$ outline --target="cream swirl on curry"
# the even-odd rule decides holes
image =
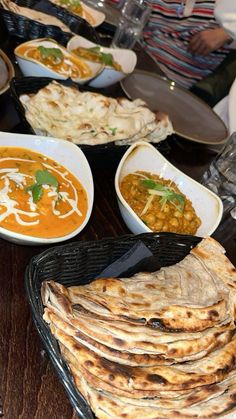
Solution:
[[[81,225],[85,218],[87,210],[87,196],[85,191],[78,179],[57,162],[41,154],[26,149],[14,147],[0,147],[0,226],[15,232],[32,236],[49,238],[63,236],[73,231]]]

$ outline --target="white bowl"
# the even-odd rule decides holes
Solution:
[[[104,88],[116,83],[124,78],[133,72],[137,63],[137,57],[133,50],[113,48],[102,47],[102,52],[109,53],[113,55],[115,61],[121,65],[123,71],[118,71],[113,68],[109,66],[105,66],[102,72],[92,80],[88,83],[91,87],[100,88]],[[96,46],[96,44],[80,36],[75,36],[70,39],[67,45],[68,51],[72,51],[78,47],[90,48]]]
[[[121,194],[119,184],[125,176],[138,170],[150,172],[158,175],[166,179],[173,180],[181,191],[190,199],[197,214],[201,220],[201,224],[196,233],[196,236],[203,237],[211,235],[215,231],[221,220],[223,212],[223,204],[219,197],[205,187],[188,176],[174,166],[166,159],[150,144],[143,141],[139,141],[131,146],[124,155],[120,162],[116,172],[115,181],[115,187],[121,214],[128,228],[135,234],[137,234],[151,231],[136,214],[128,204]]]
[[[43,46],[47,48],[57,48],[61,50],[65,56],[69,56],[73,55],[75,58],[74,54],[72,54],[65,48],[52,39],[42,38],[40,39],[28,41],[17,46],[14,51],[17,61],[22,72],[24,76],[49,77],[55,78],[61,80],[65,80],[69,78],[69,75],[63,75],[51,69],[42,63],[32,58],[26,57],[20,53],[20,49],[24,46],[31,45],[39,46]],[[73,81],[78,83],[83,84],[95,77],[103,70],[104,66],[100,63],[96,63],[82,59],[79,60],[82,61],[91,69],[92,75],[88,77],[84,78],[72,78]],[[77,55],[75,59],[78,59]]]
[[[94,21],[90,23],[92,27],[96,27],[100,25],[104,22],[105,18],[106,17],[104,13],[89,6],[84,3],[81,2],[84,10],[86,12],[91,16]],[[86,16],[84,18],[86,21]]]
[[[64,140],[47,137],[35,136],[36,135],[13,134],[4,132],[0,132],[0,146],[27,148],[31,150],[45,155],[60,163],[72,173],[80,182],[84,188],[87,194],[88,208],[86,216],[82,224],[72,232],[64,236],[53,238],[43,238],[30,236],[13,232],[4,228],[0,227],[0,237],[12,242],[19,244],[28,245],[50,244],[67,240],[75,236],[80,233],[88,222],[92,211],[94,196],[94,192],[93,179],[90,167],[84,154],[77,146],[70,142]]]

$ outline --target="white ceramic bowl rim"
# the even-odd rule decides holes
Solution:
[[[12,238],[23,242],[27,245],[27,241],[32,243],[39,244],[49,244],[68,240],[81,232],[85,226],[88,222],[90,218],[93,206],[94,194],[94,189],[91,170],[87,160],[84,154],[80,148],[69,142],[65,140],[48,137],[38,136],[33,135],[15,134],[0,132],[0,142],[3,135],[7,137],[12,136],[12,138],[17,136],[23,138],[32,137],[36,140],[34,142],[41,141],[45,144],[45,150],[46,148],[46,140],[57,143],[59,140],[60,144],[64,143],[67,147],[72,148],[71,152],[75,153],[74,145],[77,150],[78,156],[85,166],[91,178],[90,193],[90,206],[89,203],[89,199],[88,192],[87,188],[83,185],[77,175],[75,175],[71,169],[67,168],[80,182],[84,188],[86,192],[88,200],[88,207],[85,219],[81,225],[70,233],[66,235],[52,238],[43,238],[34,236],[26,235],[9,230],[4,228],[0,226],[0,237],[1,233],[6,237]],[[15,145],[8,144],[6,139],[6,146],[13,147],[18,147],[28,149],[39,153],[48,156],[48,154],[38,150],[34,148],[30,141],[28,146],[19,144]],[[54,159],[50,155],[49,158]],[[0,143],[0,147],[2,147],[1,142]],[[54,160],[58,161],[56,157]]]
[[[209,195],[215,198],[218,203],[219,207],[219,213],[217,218],[211,229],[209,231],[207,235],[210,236],[215,230],[219,224],[223,213],[223,205],[221,199],[214,193],[210,190],[193,179],[177,168],[171,163],[152,145],[144,141],[138,141],[130,146],[129,148],[123,156],[118,166],[115,177],[115,187],[117,195],[120,201],[126,209],[133,217],[140,226],[147,232],[152,232],[152,230],[147,226],[142,221],[134,211],[129,205],[122,195],[120,191],[119,181],[121,172],[124,164],[129,155],[137,148],[141,146],[147,147],[153,150],[154,154],[155,152],[163,162],[167,163],[169,167],[173,168],[177,173],[181,174],[184,178],[189,180],[203,189],[206,190]]]
[[[20,44],[14,49],[14,53],[18,59],[28,61],[34,63],[39,66],[50,72],[56,76],[60,76],[65,78],[69,77],[60,73],[55,71],[46,65],[42,62],[35,59],[26,57],[23,55],[19,54],[18,50],[24,45],[42,45],[46,43],[51,44],[63,51],[64,54],[69,56],[72,55],[78,59],[77,55],[74,54],[62,45],[59,44],[56,40],[49,38],[40,38],[24,42]],[[75,78],[71,78],[74,82],[78,81],[85,82],[91,80],[99,75],[103,70],[105,65],[98,63],[94,63],[85,59],[81,58],[81,60],[85,62],[90,68],[92,75],[87,77],[81,78],[82,77]]]

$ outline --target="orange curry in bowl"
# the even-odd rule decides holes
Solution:
[[[77,78],[87,78],[92,76],[92,71],[88,64],[85,63],[85,62],[73,55],[68,53],[64,53],[62,49],[55,47],[51,47],[49,48],[42,45],[39,46],[35,45],[29,45],[23,44],[17,48],[17,53],[22,57],[32,59],[44,65],[59,74],[76,79]]]
[[[181,192],[173,181],[164,179],[157,175],[142,171],[138,171],[124,177],[120,185],[120,191],[125,200],[140,218],[152,231],[161,232],[174,232],[184,234],[195,234],[201,224],[201,220],[197,215],[190,200]]]
[[[0,227],[22,234],[35,237],[48,238],[62,237],[76,230],[83,222],[86,216],[88,207],[87,194],[83,187],[77,178],[64,167],[55,161],[39,153],[24,148],[8,147],[0,147]]]

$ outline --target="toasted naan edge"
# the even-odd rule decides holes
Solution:
[[[125,98],[116,98],[107,97],[95,92],[80,92],[79,90],[65,86],[53,81],[43,88],[39,90],[36,94],[22,95],[20,99],[25,109],[26,118],[35,131],[45,132],[49,135],[71,141],[77,144],[84,144],[97,145],[117,141],[132,142],[142,138],[148,141],[149,135],[157,142],[162,140],[173,131],[172,125],[167,116],[153,113],[141,99],[135,99],[133,102]]]
[[[67,32],[71,32],[69,28],[61,21],[57,18],[53,16],[47,14],[36,10],[30,9],[26,7],[22,7],[18,5],[14,2],[9,0],[0,0],[0,4],[2,5],[5,10],[8,10],[22,16],[24,16],[32,20],[38,21],[40,23],[46,25],[51,25],[58,26],[62,31]]]
[[[145,400],[146,399],[132,399],[132,392],[129,397],[118,397],[114,394],[104,391],[99,391],[88,383],[83,375],[76,367],[77,360],[62,344],[61,349],[62,354],[69,366],[77,387],[88,402],[98,418],[102,417],[104,411],[110,417],[117,417],[135,418],[139,417],[148,418],[163,418],[181,417],[192,418],[196,416],[203,418],[212,417],[213,414],[222,414],[236,407],[236,375],[234,370],[226,380],[216,385],[205,386],[195,390],[180,399],[165,399],[157,398]]]
[[[227,375],[235,366],[236,336],[227,344],[222,348],[215,351],[209,354],[203,359],[186,363],[169,366],[133,367],[119,364],[98,356],[92,351],[80,344],[61,330],[51,325],[52,334],[69,350],[74,354],[82,368],[89,371],[93,376],[100,377],[106,383],[115,387],[117,392],[120,388],[123,391],[136,391],[141,395],[152,395],[162,390],[178,390],[194,388],[198,386],[206,385],[216,383],[224,379]]]
[[[118,329],[117,338],[114,332],[117,330],[113,327],[110,334],[99,334],[98,329],[101,329],[102,322],[94,319],[92,325],[87,318],[84,322],[72,318],[66,321],[49,309],[45,309],[43,318],[48,324],[53,323],[56,327],[60,329],[83,345],[87,347],[98,354],[110,360],[129,365],[134,366],[169,365],[180,362],[199,359],[216,349],[221,347],[230,341],[234,333],[233,325],[227,324],[213,330],[209,329],[201,336],[186,341],[184,340],[175,341],[174,343],[158,344],[158,338],[156,338],[156,343],[152,345],[152,353],[147,351],[146,348],[148,346],[147,337],[143,337],[146,341],[141,342],[143,345],[142,350],[137,351],[139,342],[130,340],[128,343],[129,331],[125,340],[119,337],[121,329]],[[94,326],[94,333],[88,333],[92,326]],[[168,338],[171,339],[171,333]],[[125,330],[126,324],[123,325]],[[155,346],[156,352],[153,351]]]

